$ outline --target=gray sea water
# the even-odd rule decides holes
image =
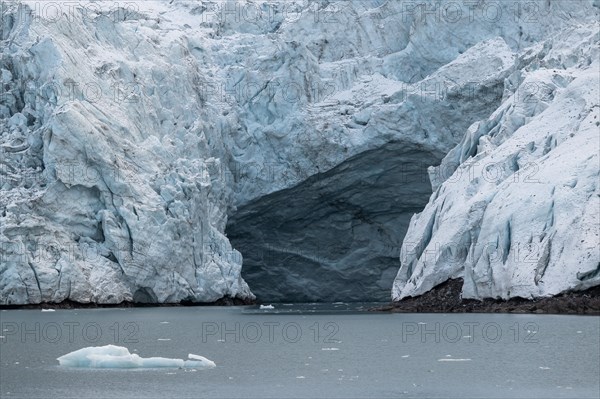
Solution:
[[[0,310],[0,398],[10,398],[358,398],[600,398],[600,318],[579,316],[489,314],[390,314],[366,312],[367,305],[277,305],[272,309],[261,310],[256,307],[190,307],[66,310],[43,312],[39,310]],[[185,369],[78,369],[60,367],[55,358],[83,347],[108,344],[123,346],[143,357],[157,356],[186,359],[189,352],[214,360],[218,367],[207,370]]]

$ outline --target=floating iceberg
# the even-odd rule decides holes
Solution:
[[[274,309],[274,306],[272,305],[260,305],[260,309],[262,310],[269,309]]]
[[[192,354],[187,355],[190,360],[174,359],[158,357],[143,358],[135,354],[131,354],[127,348],[113,345],[108,345],[97,347],[86,347],[62,356],[57,359],[61,366],[69,367],[92,368],[200,368],[213,368],[217,365],[212,361],[201,356]]]

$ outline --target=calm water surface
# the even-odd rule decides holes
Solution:
[[[65,310],[42,312],[38,310],[0,310],[0,398],[307,398],[428,398],[432,397],[479,398],[600,398],[600,318],[576,316],[460,314],[384,314],[364,312],[368,305],[277,305],[275,309],[261,310],[255,307],[195,307]],[[217,367],[209,370],[181,369],[111,370],[73,369],[60,367],[55,358],[83,347],[108,344],[123,346],[143,357],[157,356],[186,359],[189,353],[202,355],[216,362]]]

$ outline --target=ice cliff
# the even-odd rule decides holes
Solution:
[[[549,295],[598,284],[598,6],[594,1],[532,2],[421,2],[387,1],[210,2],[164,1],[95,2],[3,3],[1,35],[0,172],[0,303],[79,302],[209,302],[225,297],[257,298],[268,300],[382,300],[420,294],[451,277],[464,276],[466,297]]]
[[[585,289],[600,284],[600,88],[599,31],[597,22],[590,25],[583,24],[564,31],[518,55],[514,70],[506,81],[503,104],[488,117],[470,126],[460,143],[448,153],[439,166],[429,168],[434,193],[423,211],[413,217],[403,243],[400,268],[393,287],[393,299],[419,295],[452,277],[461,277],[464,281],[462,296],[466,298],[498,298],[551,296],[570,290]]]

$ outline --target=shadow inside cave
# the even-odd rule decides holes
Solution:
[[[443,155],[412,144],[395,142],[354,156],[327,172],[315,175],[294,187],[269,194],[241,207],[229,218],[226,233],[232,244],[243,256],[242,275],[260,302],[348,302],[389,301],[393,281],[400,265],[400,248],[412,216],[424,208],[431,194],[431,187],[427,172],[427,166],[438,164]]]

